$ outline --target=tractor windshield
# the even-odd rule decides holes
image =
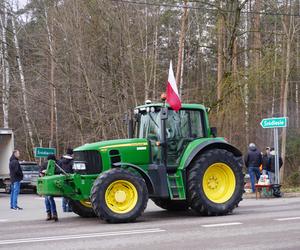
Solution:
[[[156,141],[160,139],[160,111],[158,111],[152,110],[154,111],[145,112],[141,113],[139,121],[139,126],[138,137],[141,138],[145,138]]]
[[[167,138],[171,139],[175,139],[188,138],[193,139],[203,137],[203,131],[201,119],[200,111],[196,110],[181,110],[178,112],[172,111],[174,110],[169,110],[168,113],[168,118],[166,128],[167,126]]]
[[[194,109],[183,109],[178,112],[172,110],[168,110],[168,118],[166,122],[167,152],[167,157],[168,165],[178,165],[180,159],[187,145],[192,141],[198,138],[204,137],[203,115],[203,111]],[[151,145],[152,159],[158,161],[160,157],[159,151],[155,145],[157,141],[161,141],[161,130],[160,109],[156,108],[149,108],[142,110],[140,110],[139,114],[138,138],[147,138],[150,142]]]
[[[204,133],[201,118],[201,114],[199,110],[187,110],[183,109],[178,112],[171,110],[168,111],[168,118],[166,126],[167,139],[172,140],[179,140],[185,138],[194,139],[203,137]],[[152,111],[148,110],[148,112],[140,112],[138,136],[140,138],[146,138],[152,140],[160,140],[161,131],[160,112],[160,110],[153,110]]]

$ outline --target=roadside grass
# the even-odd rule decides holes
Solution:
[[[289,187],[291,186],[285,187],[284,185],[281,189],[282,192],[289,193],[297,193],[299,192],[300,194],[300,186],[294,187]]]

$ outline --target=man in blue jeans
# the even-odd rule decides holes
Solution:
[[[53,197],[51,196],[45,196],[45,204],[47,216],[47,219],[45,220],[51,220],[53,219],[54,221],[58,221],[56,206],[56,204]]]
[[[260,176],[260,172],[259,168],[262,163],[262,156],[261,152],[257,149],[255,144],[254,143],[250,143],[248,152],[245,157],[245,164],[248,170],[250,176],[252,192],[255,192],[255,182],[259,180]]]
[[[19,193],[20,191],[20,185],[23,178],[23,173],[21,168],[19,162],[20,153],[19,150],[14,150],[12,155],[10,159],[9,167],[10,175],[11,187],[10,204],[10,208],[14,210],[22,210],[22,208],[18,206],[18,201],[17,203]]]
[[[57,211],[56,208],[56,204],[53,196],[45,196],[45,204],[47,216],[46,220],[48,221],[53,220],[56,222],[58,221]],[[42,177],[46,174],[48,163],[49,160],[53,160],[57,164],[58,162],[55,155],[52,154],[47,156],[47,161],[43,162],[43,163],[40,168],[40,176]],[[55,174],[57,174],[59,173],[57,168],[55,168]]]

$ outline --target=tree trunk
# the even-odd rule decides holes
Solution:
[[[21,85],[22,94],[23,100],[25,120],[28,133],[32,148],[33,149],[35,144],[34,143],[32,130],[30,121],[29,117],[28,106],[27,97],[27,93],[25,79],[22,65],[21,60],[21,58],[19,46],[16,29],[15,22],[15,17],[12,13],[13,13],[11,10],[12,18],[11,17],[12,23],[12,30],[16,52],[16,58],[18,66],[19,73]]]
[[[244,47],[244,60],[245,74],[244,81],[245,79],[244,90],[244,96],[245,114],[244,112],[245,118],[245,129],[246,137],[245,137],[247,146],[250,143],[249,134],[250,133],[249,128],[249,87],[248,83],[249,65],[249,59],[248,52],[249,48],[248,43],[249,37],[248,33],[249,23],[249,17],[247,12],[246,14],[245,23],[245,28]],[[246,12],[249,10],[249,3],[246,3],[245,8],[246,6]]]
[[[58,156],[59,154],[59,150],[58,129],[57,108],[56,87],[54,80],[55,71],[54,50],[52,35],[52,26],[50,27],[48,19],[48,15],[47,10],[45,5],[44,9],[45,13],[45,20],[47,33],[48,43],[50,58],[50,83],[51,103],[51,119],[50,140],[50,145],[52,148],[54,139],[54,135],[55,133],[56,150]]]
[[[4,22],[2,21],[2,17],[0,17],[2,30],[2,45],[1,50],[2,70],[2,76],[3,82],[2,91],[3,89],[2,96],[3,120],[3,127],[8,129],[9,125],[9,105],[10,85],[10,73],[8,57],[7,38],[6,34],[7,26],[8,15],[7,14],[7,6],[8,8],[6,1],[4,1],[3,4],[3,8]]]
[[[283,26],[285,35],[286,45],[285,71],[285,77],[284,79],[285,85],[284,85],[282,105],[283,116],[286,117],[288,116],[288,111],[289,83],[290,68],[291,58],[291,49],[292,43],[295,33],[295,31],[294,16],[291,15],[287,20],[286,18],[284,22],[283,20]],[[286,149],[287,129],[283,127],[282,134],[281,153],[282,159],[284,163],[281,169],[280,174],[280,179],[284,181],[285,175],[285,168],[286,164],[285,163]],[[289,1],[287,0],[286,3],[286,13],[293,13],[293,10],[291,4],[289,6]]]
[[[261,43],[260,22],[260,14],[256,14],[261,11],[261,0],[255,0],[254,7],[253,12],[254,10],[253,29],[252,27],[253,34],[252,55],[252,66],[254,70],[254,76],[256,80],[255,83],[255,108],[257,116],[255,120],[256,124],[257,123],[261,120],[262,116],[262,91],[260,79],[260,69],[261,51],[261,47],[262,47]],[[258,139],[259,134],[255,133],[256,139]]]
[[[233,54],[232,65],[232,69],[233,81],[235,82],[237,81],[238,65],[237,66],[238,62],[238,55],[237,51],[238,49],[237,42],[237,38],[235,38],[233,46]]]
[[[183,53],[185,42],[185,36],[187,24],[188,16],[188,10],[187,5],[188,1],[186,0],[184,0],[184,12],[181,21],[181,27],[179,43],[178,58],[176,76],[176,84],[180,86],[182,84],[180,81],[181,77],[181,70],[184,58],[183,57]],[[180,97],[182,95],[181,90],[182,92],[182,88],[179,92]]]
[[[224,70],[224,50],[223,52],[224,44],[224,25],[225,25],[224,21],[224,17],[222,13],[219,13],[218,17],[217,26],[217,52],[217,93],[218,109],[219,111],[219,102],[221,98],[222,92],[222,85]],[[222,8],[222,1],[220,1],[220,8]]]

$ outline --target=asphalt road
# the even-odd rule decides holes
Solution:
[[[217,217],[200,217],[190,212],[168,212],[156,207],[150,200],[147,209],[143,216],[135,223],[125,224],[108,224],[96,218],[87,219],[79,217],[72,213],[62,213],[61,204],[61,199],[56,198],[59,215],[59,223],[44,221],[45,216],[43,198],[32,194],[24,194],[20,196],[19,205],[25,209],[17,212],[9,209],[9,196],[0,192],[0,249],[20,249],[24,250],[47,249],[133,249],[143,250],[150,249],[178,249],[182,250],[191,249],[300,249],[300,198],[260,199],[244,199],[232,215]]]

